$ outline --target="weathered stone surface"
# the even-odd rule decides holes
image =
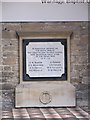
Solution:
[[[2,23],[2,30],[3,30],[2,34],[2,38],[0,41],[0,67],[1,65],[0,72],[0,81],[4,82],[3,83],[3,90],[7,89],[5,90],[13,89],[13,91],[8,94],[7,93],[7,97],[3,97],[3,109],[9,109],[13,107],[14,107],[14,90],[15,86],[19,83],[19,64],[21,64],[17,61],[19,61],[19,45],[18,40],[16,35],[16,31],[72,31],[73,33],[70,43],[70,53],[71,71],[71,76],[70,74],[71,79],[71,83],[76,87],[77,101],[77,105],[85,107],[88,105],[87,102],[87,92],[85,92],[89,89],[87,88],[89,80],[90,78],[87,77],[90,76],[90,70],[89,65],[87,69],[88,62],[88,60],[90,64],[90,57],[88,56],[89,54],[90,45],[89,44],[90,40],[88,40],[88,22],[40,22],[36,23]],[[5,29],[6,27],[6,31]],[[89,45],[89,49],[88,47]],[[13,93],[13,97],[12,95]],[[9,95],[9,99],[8,97]],[[6,100],[7,98],[7,102]]]
[[[12,39],[16,38],[17,36],[15,31],[3,31],[2,34],[2,38],[9,39],[9,38]]]
[[[2,65],[2,60],[3,62],[2,58],[2,55],[0,55],[0,65]]]
[[[15,56],[10,56],[12,57],[7,57],[5,58],[4,56],[3,61],[3,65],[12,65],[16,64],[16,60]]]
[[[11,110],[14,106],[14,90],[13,89],[11,90],[3,90],[2,93],[2,110]]]
[[[16,31],[21,30],[21,23],[3,23],[2,26],[2,30],[6,30],[4,29],[11,31]]]
[[[0,65],[0,72],[4,71],[3,70],[3,65]]]
[[[21,23],[21,30],[24,31],[42,31],[44,27],[44,23]]]
[[[74,106],[76,106],[75,89],[75,87],[73,85],[66,81],[61,81],[57,82],[36,82],[35,84],[35,81],[32,85],[30,84],[20,84],[16,87],[15,92],[15,106],[18,107],[53,107],[51,106],[57,107]],[[21,98],[22,100],[22,101],[20,100]],[[42,87],[43,86],[45,87]]]
[[[4,46],[2,50],[3,50],[3,52],[9,51],[8,52],[10,51],[15,52],[13,51],[17,51],[17,46],[13,45],[14,46],[10,45],[9,46],[8,45]]]
[[[11,71],[11,67],[9,66],[4,66],[4,71]]]
[[[16,84],[13,84],[11,80],[11,83],[2,83],[2,90],[11,90],[15,88]]]
[[[19,77],[15,76],[12,77],[10,76],[6,77],[1,78],[3,79],[0,78],[1,82],[14,85],[16,86],[19,82]]]
[[[2,77],[11,77],[11,79],[14,75],[14,73],[12,72],[2,72]]]

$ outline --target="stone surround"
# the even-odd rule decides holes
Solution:
[[[0,87],[0,94],[2,91],[2,101],[0,101],[0,105],[1,103],[3,106],[3,110],[10,109],[14,107],[15,103],[15,88],[19,83],[19,56],[18,52],[19,50],[18,39],[16,35],[16,32],[19,31],[42,31],[72,31],[73,33],[70,44],[71,48],[70,47],[71,53],[71,58],[70,56],[71,62],[71,77],[70,75],[71,81],[70,81],[76,88],[76,93],[77,105],[81,107],[86,108],[88,105],[88,63],[88,22],[40,22],[36,23],[30,22],[32,23],[0,23],[2,26],[2,38],[0,41],[0,56],[1,54],[0,61],[0,82],[1,80]]]

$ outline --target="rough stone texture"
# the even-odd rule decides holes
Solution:
[[[73,33],[70,44],[71,44],[71,49],[70,47],[71,53],[71,58],[70,56],[71,62],[71,83],[76,87],[76,91],[77,105],[82,107],[84,108],[88,106],[88,74],[90,71],[90,60],[88,66],[88,22],[39,22],[37,23],[2,23],[2,39],[0,42],[0,56],[1,54],[0,61],[0,81],[2,80],[2,83],[0,83],[2,85],[2,89],[0,88],[1,91],[3,91],[3,96],[2,94],[3,100],[3,109],[10,109],[14,107],[14,96],[14,90],[15,88],[19,82],[19,53],[18,55],[19,49],[18,40],[16,35],[16,31],[72,31]],[[1,43],[2,40],[2,45]],[[3,61],[2,59],[3,57]],[[2,75],[2,78],[1,77]]]
[[[2,31],[2,24],[0,24],[0,89],[2,89],[2,84],[1,86],[2,78],[2,72],[3,68],[2,61],[2,33],[1,35]],[[0,91],[0,118],[2,118],[2,91]]]
[[[88,107],[90,111],[90,22],[88,24],[88,105],[89,107]]]

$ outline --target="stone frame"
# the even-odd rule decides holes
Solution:
[[[66,39],[67,41],[67,81],[70,82],[70,40],[71,32],[53,32],[49,31],[51,32],[20,32],[18,33],[19,37],[19,45],[20,51],[19,49],[20,57],[20,61],[19,59],[20,63],[20,83],[29,83],[34,81],[24,81],[23,78],[23,62],[22,47],[22,43],[23,39]],[[48,81],[47,79],[46,81]]]
[[[15,89],[15,107],[19,108],[20,107],[61,107],[72,106],[76,106],[75,88],[70,82],[70,40],[71,32],[27,32],[29,33],[22,32],[24,33],[19,33],[20,39],[19,38],[20,52],[20,83]],[[62,38],[67,40],[67,69],[68,73],[67,74],[68,76],[66,81],[61,81],[52,80],[54,81],[49,80],[45,81],[23,81],[22,76],[22,44],[22,40],[25,39],[29,39],[31,38],[50,38]]]

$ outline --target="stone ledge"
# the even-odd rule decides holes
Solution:
[[[34,83],[34,82],[31,84],[21,84],[16,87],[15,94],[16,97],[15,100],[16,103],[15,104],[16,107],[53,107],[51,106],[56,107],[60,107],[71,106],[75,106],[76,102],[75,97],[75,87],[71,84],[68,82],[63,82],[63,80],[61,84],[51,82],[47,83],[43,82],[45,83],[40,82]],[[45,98],[44,94],[48,95]],[[45,104],[41,102],[42,101],[46,102]],[[40,102],[40,97],[40,95],[42,99]],[[50,98],[50,102],[49,100]]]

